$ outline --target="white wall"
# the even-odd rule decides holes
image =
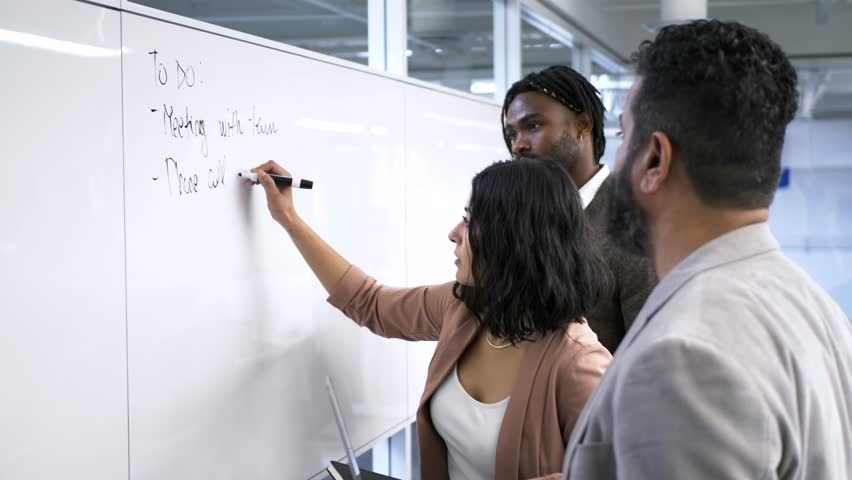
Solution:
[[[789,187],[779,189],[770,212],[770,223],[784,251],[815,278],[845,310],[848,316],[852,315],[852,186],[852,119],[828,120],[796,120],[788,128],[782,163],[791,170]]]

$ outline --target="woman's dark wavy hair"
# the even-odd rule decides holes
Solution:
[[[577,189],[567,174],[555,160],[520,158],[513,161],[496,162],[476,175],[472,182],[468,239],[471,252],[471,271],[473,287],[455,283],[452,293],[472,311],[493,336],[515,343],[531,339],[535,334],[545,334],[582,319],[601,296],[608,294],[611,283],[610,272],[596,246],[591,229],[587,224]]]

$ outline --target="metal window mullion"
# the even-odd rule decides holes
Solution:
[[[572,68],[585,77],[590,79],[592,72],[592,49],[583,43],[577,42],[575,41],[572,53]]]
[[[402,76],[407,75],[407,0],[368,0],[368,66]]]
[[[386,71],[402,76],[407,76],[407,57],[406,53],[408,49],[407,40],[407,0],[386,0],[386,38],[387,66]]]
[[[385,22],[385,0],[368,0],[368,13],[367,17],[368,27],[368,66],[380,70],[386,70],[386,44],[385,37],[386,33]]]
[[[520,79],[521,65],[521,15],[520,0],[493,0],[494,25],[493,34],[495,92],[495,100],[501,102],[508,88],[516,81]]]

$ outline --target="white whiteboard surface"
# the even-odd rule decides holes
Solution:
[[[263,191],[237,180],[236,173],[273,157],[298,176],[314,180],[314,190],[294,192],[300,214],[346,257],[388,284],[404,283],[404,178],[403,84],[125,13],[124,106],[125,138],[131,472],[132,479],[187,478],[308,478],[343,453],[324,391],[324,376],[330,374],[337,384],[353,443],[361,446],[402,421],[406,415],[406,347],[403,342],[384,340],[356,326],[324,302],[324,292],[281,229],[268,215]]]
[[[120,29],[118,12],[86,4],[56,0],[33,2],[0,2],[0,54],[4,67],[0,82],[4,115],[0,116],[2,174],[0,178],[0,441],[0,479],[75,479],[110,480],[127,477],[127,433],[125,303],[121,126]]]

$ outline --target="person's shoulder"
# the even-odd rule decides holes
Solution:
[[[783,286],[781,296],[767,288],[767,283],[774,280],[764,275],[760,268],[750,269],[735,268],[729,264],[698,272],[677,288],[671,295],[654,313],[635,343],[649,347],[655,344],[656,348],[675,345],[697,347],[723,355],[733,355],[759,363],[767,350],[788,350],[792,344],[787,336],[782,334],[784,324],[790,328],[795,327],[784,319],[794,313],[782,308],[795,294]]]
[[[732,395],[736,391],[744,398],[748,398],[753,403],[760,403],[760,399],[765,397],[764,383],[769,377],[761,374],[758,364],[749,357],[742,356],[740,351],[714,339],[677,332],[657,332],[633,342],[627,349],[619,352],[618,368],[615,373],[615,381],[620,387],[620,394],[630,397],[642,396],[659,400],[661,396],[680,395],[685,403],[695,404],[705,400],[725,404],[729,402],[722,397],[711,398],[710,392],[727,392]],[[627,395],[628,390],[637,395]]]
[[[440,306],[440,310],[443,311],[445,316],[449,315],[454,316],[462,312],[467,311],[467,307],[454,293],[456,282],[451,281],[443,283],[417,287],[412,290],[420,292],[426,297],[427,303]]]
[[[604,356],[611,358],[611,354],[600,341],[597,335],[590,327],[585,319],[581,322],[571,322],[562,329],[553,334],[557,336],[558,350],[558,354],[560,358],[560,363],[574,363],[579,358],[593,354],[604,354]]]
[[[655,316],[664,324],[667,331],[740,346],[741,338],[751,345],[770,344],[787,351],[795,351],[804,339],[823,338],[823,330],[842,324],[848,331],[848,319],[842,310],[826,291],[798,266],[794,264],[780,252],[774,251],[755,256],[741,261],[724,264],[697,273],[678,289]]]
[[[455,291],[457,283],[452,281],[425,287],[433,302],[439,305],[442,313],[445,330],[450,333],[463,324],[470,321],[477,322],[476,317],[462,300],[456,296]]]
[[[599,345],[600,343],[596,333],[592,330],[587,321],[584,319],[580,322],[570,322],[561,333],[562,342],[568,345],[573,345],[579,347],[586,347]]]
[[[612,360],[612,355],[599,341],[594,331],[584,322],[573,322],[557,333],[558,339],[556,354],[552,366],[558,381],[572,384],[580,378],[600,378],[609,366]]]
[[[435,295],[443,297],[454,300],[460,303],[462,302],[456,298],[453,292],[456,284],[457,283],[452,281],[442,283],[429,286],[428,287]]]

